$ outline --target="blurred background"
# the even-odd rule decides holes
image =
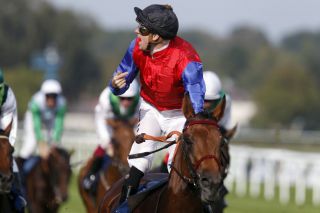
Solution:
[[[202,58],[205,70],[213,70],[221,77],[224,90],[231,95],[233,102],[232,114],[234,123],[239,125],[238,133],[231,143],[232,163],[228,181],[230,192],[227,213],[240,212],[320,212],[320,188],[319,184],[320,146],[320,20],[318,10],[320,2],[316,0],[300,1],[294,2],[287,0],[280,1],[272,0],[266,2],[250,0],[235,1],[231,0],[224,1],[208,0],[196,1],[186,0],[158,1],[154,3],[168,3],[172,5],[179,19],[180,25],[179,35],[192,43]],[[30,98],[39,88],[45,78],[56,78],[61,81],[68,105],[63,141],[66,145],[77,149],[74,161],[78,162],[89,156],[97,141],[93,119],[93,111],[100,93],[107,85],[110,77],[123,56],[130,42],[136,35],[132,32],[136,26],[133,6],[143,8],[154,2],[144,1],[62,0],[0,0],[0,65],[4,72],[5,81],[12,87],[17,99],[21,124]],[[69,202],[61,208],[61,212],[84,212],[74,181],[71,187],[72,194]],[[20,131],[18,141],[23,136]]]

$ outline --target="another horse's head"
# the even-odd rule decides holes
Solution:
[[[185,177],[190,177],[186,179],[200,195],[201,201],[206,204],[211,204],[218,200],[221,196],[220,192],[222,184],[225,167],[223,164],[221,149],[223,142],[222,136],[217,122],[222,116],[225,103],[224,99],[212,114],[206,113],[206,112],[195,115],[188,95],[184,97],[183,110],[185,116],[187,120],[185,124],[180,144],[182,152],[183,166],[182,166]]]
[[[111,119],[107,121],[107,124],[113,128],[113,134],[112,139],[114,147],[114,157],[118,159],[123,163],[127,163],[127,157],[129,153],[130,149],[135,137],[134,131],[133,129],[136,122],[135,120],[125,120],[115,119]]]
[[[71,174],[70,157],[71,153],[68,151],[62,148],[58,147],[53,147],[50,149],[50,153],[47,162],[48,168],[48,177],[50,185],[53,189],[53,192],[55,196],[55,202],[59,204],[67,200],[68,196],[68,185],[70,180]]]
[[[14,149],[11,145],[8,138],[11,128],[11,123],[5,130],[1,130],[0,133],[0,194],[9,193],[12,185],[13,179],[13,172],[12,167],[13,161],[12,154],[14,150]]]

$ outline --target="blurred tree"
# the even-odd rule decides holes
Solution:
[[[41,0],[34,0],[26,1],[12,0],[10,1],[0,0],[1,5],[0,10],[0,64],[4,66],[28,65],[32,55],[37,52],[41,52],[49,45],[53,44],[57,46],[63,60],[63,65],[60,71],[62,83],[68,99],[72,101],[77,99],[81,93],[86,93],[94,91],[97,89],[96,83],[101,81],[101,75],[100,66],[95,58],[91,48],[91,44],[94,34],[98,29],[97,25],[89,18],[83,15],[79,16],[71,12],[58,10],[45,1]]]
[[[248,91],[252,91],[256,86],[260,84],[260,79],[264,79],[266,72],[272,65],[273,61],[272,54],[272,47],[268,40],[265,36],[260,30],[250,27],[245,26],[241,26],[234,29],[228,39],[224,43],[224,48],[221,49],[219,60],[219,67],[228,75],[237,80],[239,86],[248,90]],[[258,61],[262,62],[262,66],[258,66]],[[264,65],[268,64],[268,66]]]
[[[272,70],[268,75],[265,81],[257,90],[255,97],[258,111],[252,123],[257,126],[273,128],[275,125],[289,128],[298,121],[303,128],[312,129],[319,128],[320,126],[319,119],[320,121],[320,116],[317,112],[320,106],[320,99],[314,78],[310,74],[302,65],[295,62],[294,57],[286,61],[288,62],[283,62]]]
[[[41,84],[43,76],[43,73],[32,70],[27,69],[29,68],[23,67],[18,67],[11,69],[3,67],[4,73],[5,82],[11,87],[15,94],[17,102],[18,108],[18,115],[19,119],[22,119],[24,114],[26,111],[28,102],[33,94],[40,89]]]
[[[293,53],[297,55],[305,65],[311,72],[312,75],[314,75],[318,85],[320,85],[320,59],[319,61],[320,55],[320,32],[300,32],[293,34],[286,37],[282,40],[281,45],[284,49]]]

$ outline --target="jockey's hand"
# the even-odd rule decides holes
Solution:
[[[44,142],[39,142],[39,153],[40,157],[45,158],[43,159],[47,159],[49,155],[50,150],[48,144]]]
[[[108,156],[109,155],[111,157],[115,156],[114,155],[114,145],[111,143],[109,143],[106,148],[106,152]]]
[[[113,76],[112,82],[112,86],[115,88],[121,89],[121,88],[125,87],[126,83],[126,79],[125,78],[128,74],[128,72],[123,72],[119,71],[119,73],[118,71],[114,77]]]

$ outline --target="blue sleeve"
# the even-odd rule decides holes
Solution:
[[[205,90],[205,85],[203,77],[202,63],[198,62],[190,62],[186,67],[183,72],[182,74],[182,78],[185,90],[189,93],[190,99],[195,113],[203,112],[204,97],[206,89]]]
[[[128,74],[126,77],[126,84],[124,88],[120,89],[112,87],[112,84],[110,79],[109,85],[110,89],[114,95],[120,95],[124,93],[129,87],[129,86],[136,76],[138,72],[138,69],[133,59],[133,51],[136,41],[136,39],[134,39],[130,44],[129,48],[128,48],[126,53],[123,58],[121,62],[114,73],[112,77],[118,72],[128,72]]]

